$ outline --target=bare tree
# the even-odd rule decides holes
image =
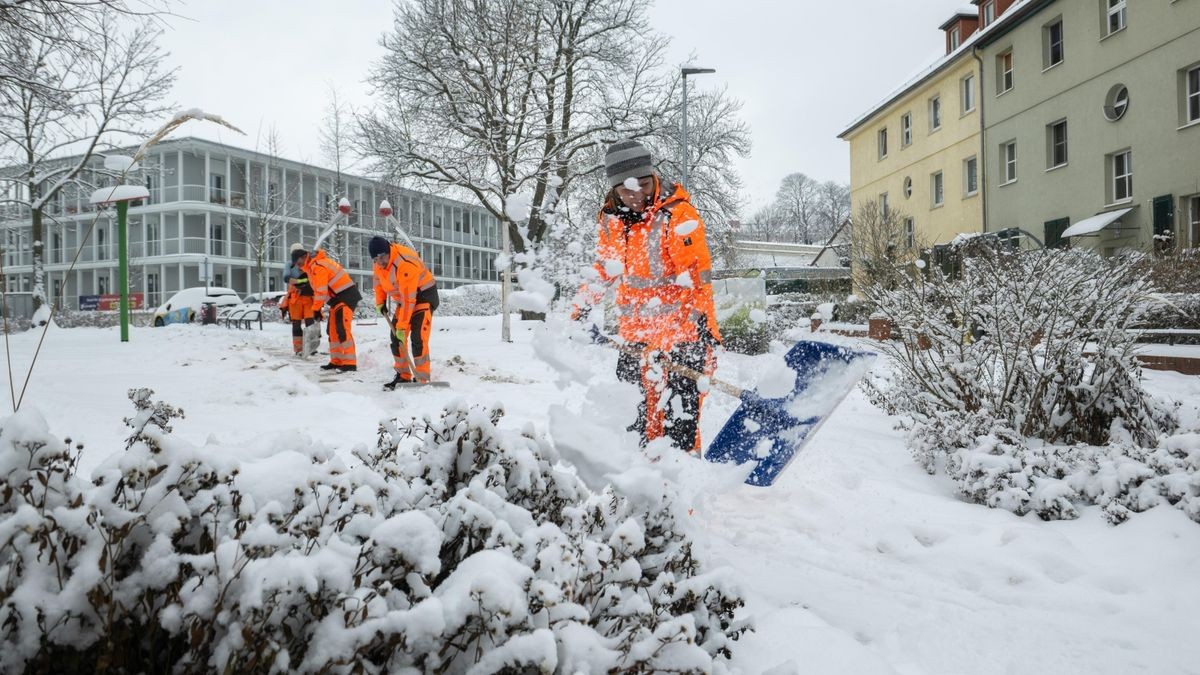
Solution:
[[[95,19],[104,14],[118,14],[130,16],[153,17],[162,14],[170,4],[168,0],[34,0],[8,0],[0,3],[0,32],[4,40],[17,39],[31,39],[54,42],[63,48],[90,51],[93,47],[81,37],[94,28]],[[28,69],[26,61],[5,59],[0,61],[0,85],[23,87],[44,97],[61,99],[66,98],[69,93],[52,80],[44,77],[44,73]]]
[[[860,205],[851,222],[850,240],[850,253],[853,283],[856,289],[863,290],[878,286],[884,289],[894,288],[903,276],[910,276],[916,271],[913,266],[927,247],[925,243],[914,230],[909,229],[910,220],[894,208],[884,209],[876,200],[868,200]]]
[[[729,95],[727,88],[696,93],[689,96],[688,125],[688,189],[692,196],[692,202],[705,218],[707,224],[718,230],[740,216],[744,187],[740,175],[732,169],[735,159],[749,156],[751,145],[749,128],[740,116],[743,104]],[[667,176],[682,179],[681,105],[671,109],[665,125],[659,128],[650,140],[659,158],[659,170]]]
[[[785,241],[788,237],[785,220],[781,210],[775,201],[755,211],[747,223],[745,233],[748,238],[758,241]]]
[[[622,137],[645,137],[663,125],[662,119],[670,112],[672,79],[662,73],[665,41],[647,28],[646,3],[636,0],[417,0],[397,5],[394,31],[382,40],[388,55],[373,69],[380,102],[377,113],[360,118],[364,149],[391,178],[414,178],[429,188],[457,190],[478,202],[509,229],[518,253],[543,238],[563,197],[579,177],[591,175],[600,167],[597,149]],[[516,194],[530,204],[528,224],[522,209],[512,208]]]
[[[32,76],[37,82],[48,84],[57,95],[46,96],[46,89],[16,78],[0,81],[0,167],[0,185],[20,187],[7,201],[27,211],[32,223],[33,301],[36,308],[45,302],[43,245],[48,204],[69,186],[83,191],[111,177],[87,169],[96,154],[116,145],[121,139],[141,135],[140,123],[167,110],[162,102],[174,80],[174,71],[166,69],[165,54],[156,43],[162,33],[148,19],[122,23],[117,12],[104,8],[72,18],[67,36],[59,36],[56,17],[26,16],[28,20],[45,22],[36,29],[13,30],[11,25],[1,25],[0,54],[3,61]],[[64,154],[78,154],[71,162],[56,159]]]
[[[231,228],[241,233],[245,239],[250,257],[254,260],[257,288],[260,292],[266,290],[267,264],[271,250],[280,244],[286,232],[286,209],[298,188],[298,183],[291,184],[287,195],[277,194],[272,177],[276,171],[283,170],[279,163],[282,144],[277,130],[272,124],[263,140],[264,146],[259,152],[262,156],[262,170],[248,172],[241,163],[233,165],[242,175],[246,189],[244,209],[248,215],[243,216],[229,208],[232,200],[225,199],[227,217]]]
[[[804,244],[811,244],[821,236],[817,229],[820,215],[820,184],[803,173],[793,173],[784,178],[776,195],[776,202],[793,233],[793,241]]]
[[[820,184],[819,193],[820,235],[818,239],[825,242],[832,235],[851,214],[851,194],[849,185],[835,181],[827,181]]]
[[[335,174],[334,194],[330,196],[333,203],[321,205],[332,210],[338,198],[347,196],[348,192],[342,173],[352,170],[361,160],[354,152],[355,141],[354,132],[355,109],[342,99],[340,93],[336,87],[329,85],[325,113],[318,131],[319,148],[324,159],[333,167]],[[331,242],[336,256],[341,253],[340,249],[344,241],[343,223],[339,219]]]

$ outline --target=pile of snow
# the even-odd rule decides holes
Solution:
[[[352,665],[370,672],[725,672],[735,641],[748,629],[733,617],[742,603],[723,573],[703,570],[679,524],[680,511],[660,478],[657,499],[630,499],[611,487],[592,492],[561,463],[553,444],[530,429],[520,432],[497,429],[503,412],[451,403],[438,418],[382,423],[374,450],[359,445],[350,464],[298,433],[277,442],[271,452],[246,458],[244,448],[198,447],[170,435],[171,423],[183,414],[142,388],[128,393],[136,408],[125,449],[101,464],[89,482],[76,475],[80,446],[56,439],[38,413],[21,411],[0,424],[0,671],[51,670],[65,662],[90,671],[131,658],[150,670],[283,671],[342,671]]]

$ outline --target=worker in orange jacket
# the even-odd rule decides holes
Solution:
[[[296,265],[291,265],[284,277],[288,291],[279,304],[285,319],[291,320],[293,352],[296,356],[305,357],[311,355],[304,353],[304,330],[315,323],[312,310],[313,300],[313,292],[306,273]],[[292,253],[303,250],[302,244],[294,243],[291,248]]]
[[[391,350],[394,361],[395,377],[383,387],[390,390],[402,383],[413,382],[427,383],[431,381],[430,340],[433,313],[439,304],[436,280],[413,249],[377,236],[368,241],[368,251],[373,261],[375,303],[378,313],[388,318],[388,300],[392,300],[395,310],[389,321]]]
[[[342,266],[327,256],[322,248],[310,254],[303,250],[294,251],[292,255],[293,263],[298,265],[306,274],[313,293],[312,309],[314,318],[320,321],[325,304],[329,306],[327,329],[330,353],[330,362],[321,366],[322,370],[357,371],[356,348],[352,333],[353,313],[362,296],[357,286]]]
[[[681,449],[698,453],[700,448],[699,417],[704,394],[695,380],[663,369],[660,359],[710,375],[716,368],[712,349],[720,343],[711,283],[711,259],[702,220],[682,184],[665,184],[654,170],[650,153],[638,142],[626,139],[607,148],[606,172],[611,188],[600,213],[594,281],[584,284],[576,298],[574,316],[580,320],[601,300],[606,290],[615,289],[620,338],[643,355],[639,358],[624,351],[618,357],[617,378],[639,384],[643,393],[638,420],[629,428],[640,432],[643,443],[666,435]]]

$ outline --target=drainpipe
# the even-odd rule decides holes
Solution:
[[[987,148],[985,140],[985,94],[984,77],[985,69],[978,45],[972,45],[972,55],[979,66],[978,110],[980,125],[979,175],[981,180],[980,191],[982,218],[982,232],[987,232],[988,215],[987,208],[988,185],[986,177],[990,173],[986,159],[987,153]]]

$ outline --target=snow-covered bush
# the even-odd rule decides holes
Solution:
[[[1200,293],[1163,293],[1155,296],[1155,301],[1141,320],[1138,327],[1146,329],[1181,329],[1200,330]],[[1177,334],[1167,336],[1152,334],[1142,334],[1140,340],[1145,341],[1161,340],[1168,336],[1174,342],[1194,344],[1200,341],[1197,337]]]
[[[743,627],[733,616],[742,603],[720,572],[703,571],[676,519],[678,511],[665,487],[658,499],[632,499],[610,490],[595,494],[562,468],[552,444],[533,433],[500,432],[501,411],[451,406],[439,418],[382,424],[373,451],[361,445],[349,466],[324,447],[299,439],[259,461],[242,461],[218,446],[195,447],[169,435],[171,421],[183,412],[152,400],[150,390],[130,392],[138,413],[125,421],[133,430],[125,449],[100,467],[90,482],[75,475],[80,447],[53,438],[38,414],[24,411],[0,422],[0,671],[80,672],[97,670],[267,672],[721,672]]]
[[[501,286],[497,284],[469,284],[453,289],[439,291],[439,297],[440,303],[436,314],[442,316],[488,316],[501,314]]]
[[[770,339],[768,331],[766,309],[767,299],[764,280],[760,277],[738,278],[717,279],[713,283],[714,301],[719,328],[724,348],[730,351],[748,354],[760,354],[766,352]]]
[[[1174,410],[1153,399],[1142,387],[1132,328],[1149,307],[1151,289],[1131,260],[1105,260],[1081,250],[1055,250],[1021,253],[998,249],[967,260],[961,278],[949,279],[935,270],[928,279],[904,279],[893,290],[871,289],[871,298],[900,331],[900,339],[878,345],[896,365],[890,381],[864,385],[872,400],[910,425],[909,444],[917,460],[931,473],[941,468],[958,481],[961,493],[974,501],[1022,512],[1034,510],[1044,517],[1071,516],[1070,499],[1088,496],[1086,491],[1059,491],[1052,500],[1039,490],[1045,481],[1066,478],[1096,457],[1096,448],[1153,448],[1177,426]],[[1109,499],[1123,500],[1124,491],[1107,492]]]

